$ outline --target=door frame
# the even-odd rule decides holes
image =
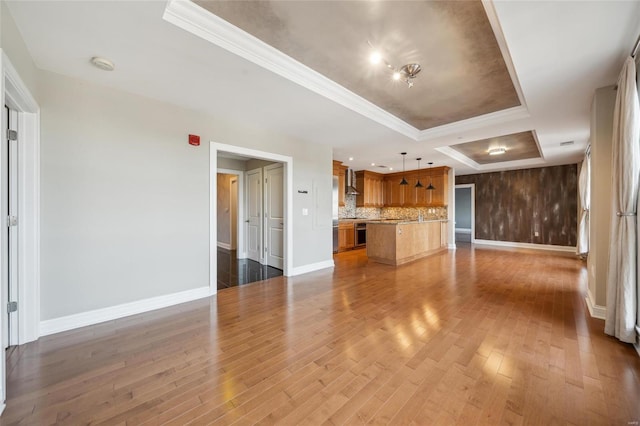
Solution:
[[[244,171],[231,169],[219,168],[214,175],[217,181],[217,174],[221,173],[233,175],[237,176],[237,250],[237,258],[246,258],[246,245],[244,239],[244,227],[239,224],[244,223],[244,183],[245,173]],[[215,240],[217,248],[217,226],[216,229],[216,238]],[[217,206],[214,205],[216,213],[217,217]],[[214,201],[217,205],[217,198],[214,198]],[[216,197],[217,195],[217,186],[216,188]]]
[[[284,245],[284,263],[283,276],[289,276],[293,271],[293,177],[293,158],[289,156],[210,141],[210,237],[210,294],[217,294],[217,258],[216,254],[217,244],[217,213],[216,209],[217,189],[213,183],[218,171],[217,164],[218,151],[226,152],[248,157],[283,163],[284,173],[284,191],[283,196],[285,221],[283,241]]]
[[[20,213],[19,224],[21,230],[18,237],[18,289],[19,295],[18,318],[18,343],[22,344],[39,339],[40,332],[40,108],[4,51],[0,50],[0,68],[2,75],[0,79],[0,95],[2,99],[2,106],[6,105],[18,112],[18,129],[20,141],[18,147],[19,186],[18,191],[18,209]],[[4,409],[6,397],[6,360],[3,355],[0,359],[1,378],[0,385],[0,412]],[[0,326],[3,342],[6,338],[5,317],[0,317]],[[6,229],[7,217],[0,217],[0,226]],[[1,254],[3,269],[7,266],[6,252]],[[1,300],[0,304],[6,314],[7,300]],[[7,125],[3,117],[1,128],[6,129]],[[2,235],[2,247],[7,246]],[[2,198],[8,194],[1,193]],[[6,281],[0,285],[7,286]],[[0,189],[5,186],[0,183]]]
[[[475,235],[475,184],[456,184],[454,188],[454,201],[455,199],[455,189],[462,188],[470,188],[471,190],[471,244],[474,244],[476,240]],[[455,230],[456,228],[454,223],[454,239],[455,241]],[[454,212],[454,221],[455,223],[455,210]]]

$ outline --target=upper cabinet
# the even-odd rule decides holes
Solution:
[[[356,197],[356,207],[382,207],[384,204],[384,175],[378,173],[367,171],[359,171],[355,173],[356,180],[355,185],[359,193]]]
[[[356,197],[356,207],[440,207],[448,205],[448,173],[450,168],[445,166],[430,169],[428,168],[417,170],[387,174],[382,174],[369,171],[355,171],[355,186],[359,193]],[[339,206],[345,206],[346,171],[348,167],[342,165],[341,161],[333,161],[333,175],[339,177]],[[403,177],[407,180],[408,185],[399,185]],[[435,189],[427,191],[430,181]],[[418,181],[423,185],[419,188],[414,187]]]
[[[338,176],[338,206],[345,206],[346,179],[346,171],[348,167],[342,165],[342,162],[333,160],[333,176]]]
[[[423,169],[418,171],[402,172],[384,175],[384,194],[383,205],[389,207],[439,207],[448,205],[448,175],[449,167],[444,166],[431,169]],[[435,189],[431,190],[425,189],[431,181]],[[407,180],[408,185],[399,185],[403,177]],[[419,179],[423,187],[419,188],[414,187]]]

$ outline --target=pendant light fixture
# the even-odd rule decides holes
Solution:
[[[408,183],[404,176],[405,170],[405,157],[407,153],[406,152],[402,152],[401,154],[403,159],[403,175],[400,185],[408,185]]]
[[[429,162],[430,169],[429,172],[430,182],[426,189],[427,190],[431,191],[437,189],[433,186],[432,181],[432,168],[433,162]]]
[[[417,158],[418,164],[418,179],[416,185],[415,183],[415,188],[422,188],[423,186],[420,181],[419,177],[420,173],[420,164],[421,158]]]

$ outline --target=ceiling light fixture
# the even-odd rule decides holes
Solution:
[[[374,164],[372,161],[371,166],[375,166],[375,162]]]
[[[378,50],[374,50],[370,55],[369,59],[372,65],[376,65],[380,63],[384,63],[386,67],[392,72],[392,79],[396,81],[404,81],[409,88],[413,87],[413,79],[421,72],[421,66],[417,63],[412,63],[401,66],[403,67],[398,68],[389,63]],[[373,48],[372,44],[368,42],[369,46]]]
[[[353,157],[349,157],[349,161],[353,161],[355,159]]]
[[[107,71],[113,71],[115,67],[114,63],[111,61],[105,58],[95,56],[97,57],[92,57],[90,61],[93,65],[102,70]]]
[[[407,153],[406,152],[402,152],[401,154],[403,159],[403,175],[400,185],[408,185],[408,183],[404,176],[405,170],[405,157]]]
[[[491,155],[500,155],[505,153],[506,152],[506,148],[502,147],[494,147],[496,148],[491,148],[488,150],[488,154]]]
[[[431,191],[435,190],[436,188],[433,186],[432,181],[432,170],[433,162],[429,162],[430,169],[429,172],[430,182],[426,189],[426,190]]]
[[[420,164],[421,158],[417,158],[418,164],[418,177],[416,185],[415,183],[415,188],[422,188],[423,186],[420,181],[419,177],[420,169]]]

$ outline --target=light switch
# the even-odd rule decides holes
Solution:
[[[302,211],[302,215],[304,216],[308,216],[308,212],[309,213],[307,208],[303,208]]]

